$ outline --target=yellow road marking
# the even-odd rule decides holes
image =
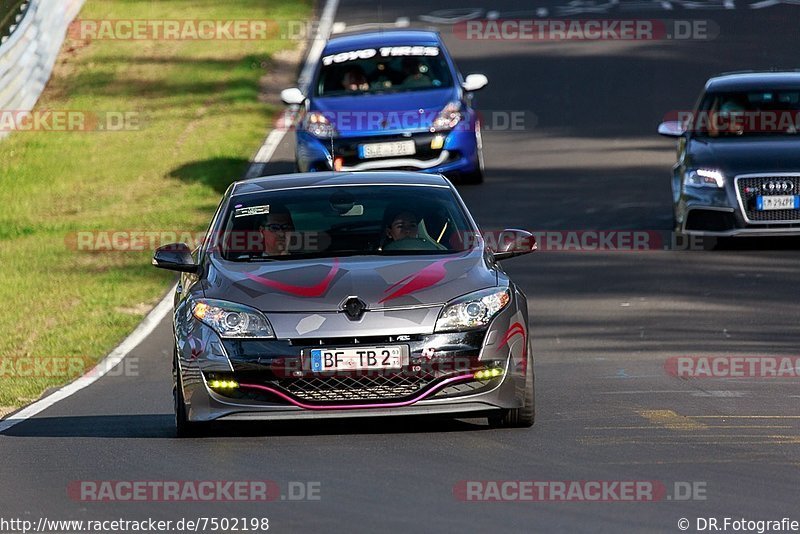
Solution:
[[[686,416],[680,415],[671,410],[637,410],[639,415],[647,419],[655,425],[671,430],[686,430],[691,431],[704,430],[709,428],[704,424]]]

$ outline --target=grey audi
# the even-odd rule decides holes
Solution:
[[[173,393],[177,431],[181,437],[207,431],[212,422],[430,414],[487,418],[490,425],[527,427],[534,423],[534,373],[526,296],[497,262],[536,250],[532,234],[518,229],[482,234],[453,185],[441,175],[399,172],[311,173],[264,177],[233,183],[225,193],[201,245],[194,250],[181,242],[156,249],[153,265],[181,273],[174,301]]]

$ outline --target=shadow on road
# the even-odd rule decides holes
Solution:
[[[392,418],[359,418],[323,421],[225,422],[214,423],[205,434],[206,437],[310,436],[337,435],[401,434],[463,432],[486,430],[491,428],[479,419],[461,420],[437,417],[396,417]],[[21,422],[0,435],[8,437],[106,438],[175,438],[173,418],[171,414],[140,415],[79,416],[61,417],[38,417]]]

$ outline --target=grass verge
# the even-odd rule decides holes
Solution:
[[[311,15],[310,0],[283,0],[173,0],[155,3],[149,0],[88,0],[78,18],[86,20],[156,19],[249,20],[274,20],[267,39],[206,41],[194,40],[82,40],[67,38],[53,76],[36,110],[80,110],[103,118],[128,114],[127,126],[120,131],[42,131],[16,132],[0,143],[0,317],[0,408],[19,406],[37,398],[46,389],[74,379],[122,340],[137,324],[175,278],[150,266],[151,252],[90,252],[75,250],[77,232],[152,231],[203,231],[227,184],[241,176],[278,108],[259,102],[259,78],[269,74],[270,57],[278,51],[299,46],[298,41],[281,39],[278,30],[289,21],[304,21]]]

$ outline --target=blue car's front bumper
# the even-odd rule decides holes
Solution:
[[[432,133],[427,131],[419,132],[392,132],[374,135],[339,137],[333,139],[333,158],[331,154],[331,140],[319,139],[302,130],[297,131],[296,158],[297,167],[300,172],[326,171],[334,169],[334,158],[340,158],[341,167],[336,170],[349,171],[382,170],[390,169],[399,170],[410,170],[428,173],[443,174],[450,178],[477,172],[480,165],[478,139],[474,129],[463,128],[448,132]],[[360,156],[359,146],[368,143],[375,143],[413,140],[415,144],[415,154],[407,156],[365,159]]]

